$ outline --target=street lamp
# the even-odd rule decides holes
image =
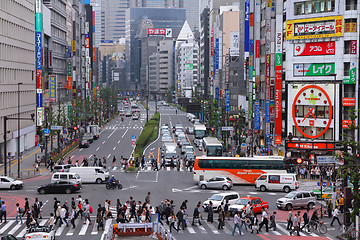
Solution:
[[[24,84],[22,82],[18,82],[20,83],[17,83],[18,89],[18,120],[17,118],[18,122],[18,148],[17,146],[18,154],[18,177],[20,177],[20,155],[21,157],[20,148],[20,85]],[[11,165],[9,163],[9,165],[11,169]]]

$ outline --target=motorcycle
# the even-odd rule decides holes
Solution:
[[[121,118],[121,121],[124,121],[124,118]]]
[[[123,187],[122,185],[117,179],[117,181],[112,183],[108,182],[106,184],[106,189],[113,189],[118,188],[120,191]]]

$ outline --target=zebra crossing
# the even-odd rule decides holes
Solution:
[[[154,168],[151,166],[144,166],[144,168],[140,168],[139,171],[140,172],[154,172]],[[177,168],[176,167],[172,169],[171,168],[170,166],[166,166],[165,168],[160,169],[160,165],[159,167],[159,171],[172,171],[177,172]],[[115,166],[116,167],[112,167],[110,170],[114,171],[116,170],[121,172],[125,172],[124,168]],[[186,171],[181,167],[179,171],[182,172]]]
[[[94,215],[91,219],[92,223],[90,226],[89,222],[83,225],[83,220],[79,219],[76,219],[75,222],[76,227],[73,229],[69,221],[69,228],[64,224],[60,227],[56,224],[55,231],[55,237],[69,237],[91,235],[101,235],[104,231],[100,230],[99,232],[97,229],[96,219]],[[198,225],[197,222],[193,227],[191,224],[192,219],[190,216],[187,221],[187,226],[184,230],[180,230],[178,234],[188,234],[192,235],[199,234],[211,234],[218,235],[223,234],[228,235],[232,234],[233,226],[233,221],[226,221],[225,224],[224,229],[218,229],[218,222],[210,223],[204,220],[201,221],[202,225]],[[25,222],[22,224],[16,224],[16,220],[9,220],[8,222],[0,224],[0,234],[9,234],[13,235],[18,238],[22,238],[25,234],[27,229]],[[262,229],[262,232],[259,232],[259,234],[271,235],[289,235],[289,231],[286,228],[286,223],[277,223],[277,227],[276,231],[269,229],[269,232],[265,232],[265,225]],[[116,224],[116,208],[111,206],[111,210],[113,217],[108,219],[104,221],[105,228],[105,232],[113,225],[111,224]],[[301,232],[300,235],[303,236],[319,237],[324,236],[317,233],[313,233]],[[39,223],[39,225],[47,225],[48,219],[42,219]],[[242,228],[242,235],[250,235],[251,233]],[[169,225],[166,225],[164,221],[164,226],[167,231],[169,231]],[[238,235],[239,233],[237,228],[235,235]],[[175,225],[177,226],[177,222]]]
[[[128,127],[124,126],[118,126],[114,125],[116,126],[111,126],[105,127],[105,130],[109,130],[122,129],[143,129],[143,127],[141,126],[135,126],[137,125],[133,126],[126,126]]]

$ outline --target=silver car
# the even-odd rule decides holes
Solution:
[[[233,186],[233,182],[230,178],[222,176],[216,176],[218,177],[214,177],[207,180],[201,181],[199,181],[198,185],[201,189],[214,188],[220,189],[227,190],[231,189]]]
[[[286,195],[285,197],[281,198],[279,198],[276,202],[277,207],[280,209],[284,209],[288,211],[295,208],[305,208],[312,209],[315,205],[316,201],[316,197],[312,191],[294,191],[296,192],[291,192]]]

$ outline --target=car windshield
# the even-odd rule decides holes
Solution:
[[[224,198],[223,197],[222,195],[218,195],[216,194],[212,196],[208,199],[211,200],[216,201],[220,201]]]
[[[40,232],[50,232],[50,228],[45,226],[41,227],[32,227],[29,229],[29,233]]]
[[[6,177],[5,179],[9,180],[11,183],[11,181],[15,181],[16,180],[10,177]]]
[[[85,143],[87,143],[87,140],[82,140],[83,145]]]
[[[241,205],[247,205],[249,201],[248,199],[240,199],[234,204]]]
[[[298,193],[296,192],[292,192],[288,193],[285,197],[286,198],[292,198]]]

